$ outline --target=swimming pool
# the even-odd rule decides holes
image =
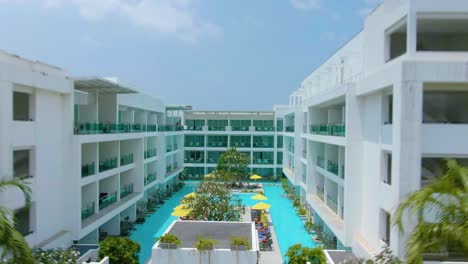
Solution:
[[[302,221],[297,215],[295,209],[289,199],[282,197],[284,193],[282,186],[264,186],[265,195],[269,199],[263,202],[271,204],[270,212],[277,237],[281,253],[284,259],[286,259],[285,254],[288,248],[294,244],[300,243],[304,246],[315,247],[316,245],[304,228]],[[194,190],[194,185],[186,185],[163,204],[154,214],[147,218],[144,224],[136,226],[136,230],[132,232],[130,238],[139,243],[141,248],[139,257],[140,263],[144,264],[151,255],[151,249],[155,243],[157,237],[161,236],[171,223],[179,218],[171,216],[174,207],[178,206],[182,197]],[[242,199],[243,203],[248,206],[252,206],[259,202],[250,198],[256,193],[240,193],[235,195]]]
[[[276,186],[264,186],[265,195],[269,199],[266,201],[262,201],[271,205],[270,212],[273,224],[277,237],[281,253],[284,261],[286,259],[285,255],[288,248],[293,245],[299,243],[305,246],[314,248],[316,245],[304,228],[303,222],[298,216],[290,200],[282,196],[284,192],[282,187],[278,185]],[[236,194],[242,199],[244,204],[248,206],[251,206],[259,202],[250,198],[255,194],[244,194]]]
[[[194,190],[194,185],[185,185],[180,191],[176,193],[170,198],[153,214],[149,217],[147,217],[145,223],[140,225],[136,225],[136,228],[129,237],[140,244],[140,248],[139,261],[142,264],[146,263],[146,262],[151,255],[151,249],[156,242],[156,238],[162,235],[164,231],[168,228],[172,221],[179,219],[171,215],[173,208],[180,204],[180,200],[187,194]]]

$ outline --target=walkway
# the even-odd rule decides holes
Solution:
[[[275,230],[274,225],[271,224],[272,222],[271,216],[269,212],[268,212],[267,216],[270,227],[271,236],[273,241],[272,247],[272,251],[260,251],[260,259],[259,264],[279,264],[283,263],[277,238]]]

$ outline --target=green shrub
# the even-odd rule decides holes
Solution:
[[[198,239],[197,243],[195,243],[195,247],[198,248],[196,249],[202,252],[206,250],[211,250],[215,247],[213,246],[218,243],[217,241],[212,239],[200,237],[197,237]]]
[[[137,243],[126,237],[115,237],[109,236],[104,240],[99,243],[99,256],[101,259],[107,256],[111,264],[139,264],[138,255],[141,246]]]
[[[314,248],[304,247],[300,244],[296,244],[288,248],[286,255],[288,259],[287,264],[303,264],[307,262],[314,264],[325,264],[327,263],[325,254],[322,248],[318,247]]]
[[[305,208],[304,207],[300,207],[302,208],[299,208],[298,213],[298,215],[302,216],[306,215],[307,212]]]
[[[181,240],[176,236],[172,234],[166,233],[157,240],[161,243],[172,244],[174,244],[178,246],[181,244]]]
[[[250,244],[246,238],[242,237],[232,237],[230,242],[232,246],[246,246],[246,247],[249,251],[251,248]]]
[[[45,250],[37,249],[33,251],[33,258],[35,264],[51,264],[60,263],[79,264],[78,257],[79,259],[79,252],[74,249],[61,249]]]
[[[293,206],[297,208],[301,205],[299,200],[298,199],[294,199],[293,204]]]

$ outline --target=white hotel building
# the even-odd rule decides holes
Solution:
[[[468,66],[468,1],[450,0],[387,0],[366,18],[363,30],[308,76],[290,98],[290,108],[284,119],[288,132],[284,132],[284,173],[299,189],[302,197],[314,212],[318,223],[325,223],[325,231],[337,238],[339,247],[349,247],[359,256],[369,256],[379,252],[382,246],[388,244],[395,254],[401,257],[405,255],[406,237],[390,226],[389,217],[394,211],[399,201],[425,184],[427,180],[441,172],[441,161],[445,158],[455,158],[464,165],[468,164]]]
[[[127,217],[135,221],[137,201],[144,199],[151,188],[166,188],[171,183],[178,180],[178,175],[183,169],[183,127],[174,125],[181,122],[178,108],[167,107],[158,99],[139,93],[135,90],[113,81],[99,78],[68,78],[61,69],[39,62],[26,60],[13,55],[0,52],[0,174],[4,180],[16,176],[31,182],[32,192],[32,206],[24,209],[24,202],[19,191],[9,190],[1,194],[0,203],[16,211],[17,225],[31,246],[47,248],[70,246],[73,241],[83,244],[97,244],[100,234],[120,235],[120,221]]]

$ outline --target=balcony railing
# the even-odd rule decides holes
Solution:
[[[145,186],[152,182],[156,180],[157,176],[157,174],[155,173],[148,173],[144,180],[144,182]]]
[[[328,195],[327,196],[327,205],[333,212],[337,213],[337,203],[336,201],[332,196]]]
[[[257,142],[253,142],[254,149],[255,148],[273,148],[274,146],[274,144],[273,143]]]
[[[108,123],[102,122],[85,122],[83,123],[79,123],[75,124],[75,134],[98,134],[121,133],[128,133],[151,132],[155,132],[157,129],[157,125],[153,124],[131,123],[114,123],[106,122]]]
[[[177,131],[181,131],[183,130],[183,126],[177,125],[161,125],[158,127],[158,131],[162,132]]]
[[[328,160],[327,163],[327,171],[331,172],[332,173],[333,173],[338,176],[338,163],[337,163],[333,161]]]
[[[93,162],[91,163],[90,163],[82,165],[82,177],[90,176],[91,175],[95,174],[95,163]]]
[[[336,136],[345,136],[345,124],[341,123],[339,124],[319,124],[311,125],[310,128],[310,133],[315,134],[323,135]]]
[[[170,165],[168,166],[166,166],[166,173],[167,173],[171,172],[172,168],[172,166]]]
[[[208,158],[207,161],[207,163],[216,164],[218,162],[218,158]]]
[[[317,195],[323,202],[324,200],[324,188],[320,186],[317,186]]]
[[[120,165],[123,166],[130,164],[132,164],[134,162],[134,158],[133,153],[129,153],[131,154],[122,155],[120,161]]]
[[[258,126],[257,126],[255,127],[255,131],[275,131],[275,127]]]
[[[317,165],[322,168],[325,168],[324,164],[325,164],[324,158],[320,156],[317,156]]]
[[[133,184],[129,184],[120,189],[120,197],[121,199],[127,196],[132,193],[133,193]]]
[[[232,126],[231,129],[233,131],[249,131],[249,126]]]
[[[117,168],[117,159],[116,157],[114,158],[110,158],[106,160],[102,161],[99,162],[99,172],[102,172],[116,168]]]
[[[203,130],[203,126],[187,126],[185,130],[195,131],[199,131]]]
[[[108,194],[107,194],[103,196],[99,199],[99,210],[103,210],[103,209],[116,202],[117,200],[117,194],[115,191],[114,193]]]
[[[188,147],[202,147],[204,146],[204,142],[196,141],[187,141],[186,143],[185,141],[185,146]]]
[[[255,159],[254,157],[253,162],[255,164],[273,164],[273,159]]]
[[[231,146],[234,146],[238,148],[250,148],[250,142],[232,142],[231,140]]]
[[[227,142],[208,142],[207,146],[210,147],[227,147],[228,143],[227,145]]]
[[[295,127],[293,126],[286,126],[285,129],[286,132],[294,132],[295,131]]]
[[[145,150],[144,154],[144,158],[147,159],[153,157],[155,157],[157,154],[157,150],[156,148],[152,148],[152,149]]]
[[[94,201],[90,203],[87,206],[81,210],[81,219],[83,220],[93,215],[94,215],[95,211],[95,205]]]
[[[166,150],[166,152],[171,152],[173,150],[173,146],[169,145],[167,145]]]
[[[194,158],[186,158],[184,159],[185,163],[204,163],[204,158],[201,157],[196,159]]]
[[[224,131],[226,130],[226,126],[209,126],[208,129],[210,131]]]

